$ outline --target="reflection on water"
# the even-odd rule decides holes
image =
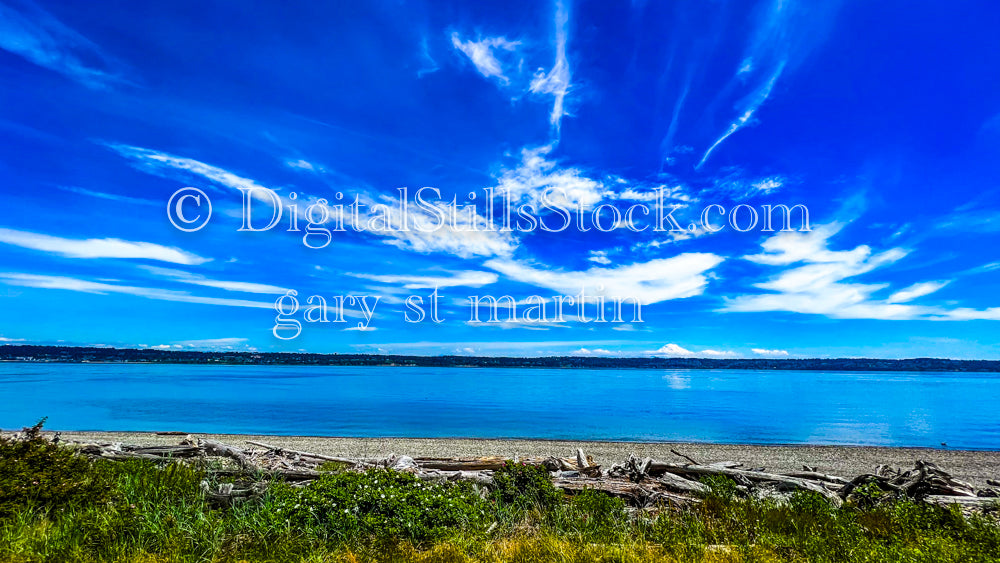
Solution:
[[[1000,399],[1000,374],[964,373],[863,373],[717,370],[584,370],[449,368],[217,366],[90,364],[0,364],[0,428],[17,428],[48,415],[50,429],[141,430],[359,436],[447,436],[656,441],[677,440],[740,443],[808,443],[937,446],[943,441],[956,448],[1000,449],[1000,430],[995,411]]]

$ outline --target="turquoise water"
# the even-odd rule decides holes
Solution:
[[[122,430],[303,435],[516,438],[646,441],[705,441],[729,443],[792,443],[912,446],[1000,449],[1000,373],[884,373],[711,370],[583,370],[456,368],[231,366],[0,363],[0,429],[18,428],[48,416],[47,428],[67,430]]]

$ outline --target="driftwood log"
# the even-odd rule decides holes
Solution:
[[[732,479],[744,493],[768,496],[796,490],[817,493],[836,506],[857,497],[860,487],[874,487],[896,498],[905,498],[943,506],[957,505],[964,510],[986,511],[1000,510],[1000,481],[987,479],[988,488],[976,491],[970,484],[957,480],[931,462],[917,461],[912,469],[905,471],[881,465],[874,472],[849,478],[822,472],[815,467],[804,466],[802,470],[780,473],[746,469],[736,460],[700,463],[678,451],[671,452],[690,463],[678,463],[630,456],[622,463],[603,470],[578,447],[571,457],[513,458],[519,463],[542,467],[551,472],[554,485],[568,494],[576,494],[591,488],[624,499],[635,508],[667,507],[681,509],[695,505],[711,489],[700,481],[705,476],[723,476]],[[288,449],[250,440],[246,448],[188,435],[178,446],[135,446],[112,443],[89,444],[71,443],[81,454],[109,460],[146,459],[163,461],[220,458],[231,460],[229,468],[211,468],[209,475],[236,479],[242,486],[202,483],[206,498],[223,505],[259,494],[268,480],[279,480],[302,485],[324,474],[316,469],[325,462],[341,463],[351,472],[380,466],[410,473],[419,479],[438,482],[467,481],[488,487],[492,485],[493,473],[509,461],[503,457],[411,457],[394,455],[378,459],[356,459]]]

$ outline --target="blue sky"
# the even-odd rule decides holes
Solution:
[[[1000,8],[986,1],[949,5],[851,1],[413,2],[314,3],[303,6],[233,2],[0,2],[0,341],[194,349],[427,354],[760,357],[830,356],[1000,358],[1000,189],[1000,54],[996,41]],[[310,249],[283,224],[268,232],[240,232],[241,189],[253,185],[307,203],[341,194],[372,203],[395,197],[399,188],[435,187],[446,201],[501,187],[529,205],[550,188],[587,212],[604,203],[624,209],[662,190],[681,218],[696,219],[706,206],[805,205],[810,211],[811,232],[734,231],[673,233],[566,229],[562,232],[340,232],[326,248]],[[468,295],[555,296],[577,292],[641,298],[644,322],[586,323],[571,315],[561,323],[469,324]],[[345,323],[307,323],[293,341],[274,338],[274,301],[290,289],[307,296],[369,295],[381,297],[364,331],[354,311]],[[167,220],[167,200],[186,185],[201,189],[212,200],[213,219],[198,232],[180,232]],[[428,294],[438,286],[443,322],[404,323],[405,297]]]

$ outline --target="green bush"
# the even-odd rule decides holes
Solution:
[[[709,487],[709,491],[701,495],[707,500],[725,503],[731,502],[736,498],[738,491],[737,484],[730,477],[721,475],[710,475],[701,477],[700,482]]]
[[[268,513],[274,524],[283,528],[317,526],[323,529],[331,539],[340,540],[363,538],[402,539],[420,543],[448,536],[461,529],[479,529],[487,520],[487,505],[470,483],[425,484],[410,474],[387,470],[371,470],[365,473],[349,472],[325,474],[306,487],[296,488],[286,485],[276,486],[268,503]]]
[[[613,537],[620,532],[626,531],[630,523],[625,504],[623,500],[609,495],[601,491],[588,489],[576,495],[570,500],[569,505],[580,521],[579,528],[582,533],[591,538]]]
[[[23,438],[0,438],[0,518],[8,517],[25,508],[48,510],[86,504],[97,504],[106,499],[111,487],[108,481],[93,470],[93,465],[89,460],[69,450],[51,443],[40,435],[44,419],[33,427],[25,429]]]
[[[541,467],[507,461],[501,468],[495,471],[493,477],[492,498],[503,505],[514,506],[523,508],[533,506],[544,508],[556,505],[562,501],[564,495],[553,485],[547,469]]]

